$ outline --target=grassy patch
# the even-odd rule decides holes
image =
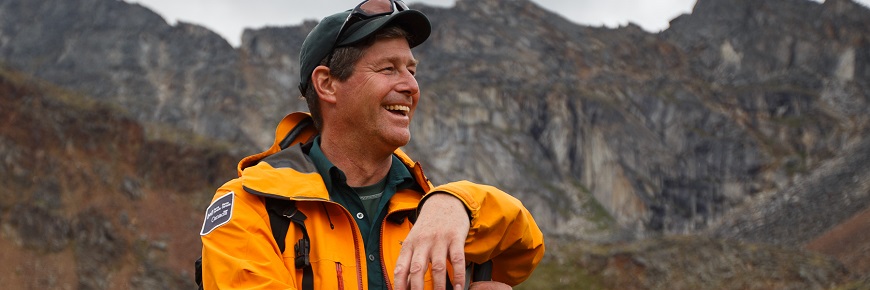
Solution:
[[[580,189],[583,194],[582,201],[582,207],[584,212],[589,214],[584,215],[586,218],[596,224],[598,230],[608,230],[614,228],[616,222],[614,218],[583,184],[575,181],[574,186]]]
[[[599,290],[608,289],[605,285],[600,275],[592,275],[582,268],[575,265],[560,263],[553,261],[542,262],[528,280],[514,288],[519,290],[548,289],[572,289]]]

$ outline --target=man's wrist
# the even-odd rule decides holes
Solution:
[[[442,191],[436,191],[428,194],[423,197],[420,202],[418,206],[418,217],[422,211],[426,203],[430,201],[430,199],[442,200],[446,202],[450,203],[450,200],[455,200],[458,206],[462,207],[465,211],[465,212],[468,217],[470,221],[471,215],[470,211],[462,200],[458,197],[448,192]]]

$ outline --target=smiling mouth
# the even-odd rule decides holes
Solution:
[[[385,109],[395,114],[399,114],[405,116],[409,113],[410,109],[410,107],[401,105],[387,105],[389,106],[384,106]]]

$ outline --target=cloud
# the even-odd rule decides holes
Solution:
[[[667,28],[669,21],[679,15],[685,13],[689,13],[694,5],[695,0],[616,0],[608,1],[586,0],[532,0],[545,8],[565,17],[578,24],[598,26],[602,25],[610,27],[625,25],[629,22],[633,22],[648,31],[655,32]]]

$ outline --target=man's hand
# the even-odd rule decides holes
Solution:
[[[454,269],[454,289],[463,289],[463,284],[465,280],[465,267],[464,246],[470,225],[470,221],[464,205],[459,199],[451,195],[443,193],[435,193],[425,201],[416,223],[404,241],[398,258],[395,270],[395,289],[401,290],[410,289],[424,289],[424,276],[430,264],[432,268],[432,273],[435,289],[445,289],[447,281],[447,261],[449,261]]]

